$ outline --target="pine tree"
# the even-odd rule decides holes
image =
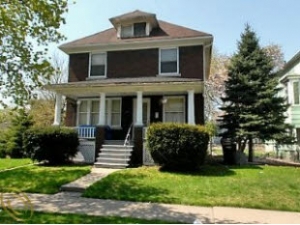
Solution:
[[[265,51],[259,46],[259,41],[255,32],[251,30],[250,26],[246,25],[244,33],[241,34],[241,39],[238,44],[238,51],[232,58],[228,70],[228,79],[225,84],[225,96],[227,97],[222,98],[224,105],[221,109],[226,112],[222,119],[222,123],[221,128],[226,128],[226,131],[221,135],[224,137],[230,137],[236,139],[238,146],[238,150],[244,151],[247,141],[249,141],[249,161],[253,161],[253,154],[251,146],[253,138],[258,138],[264,140],[278,139],[279,136],[283,136],[286,132],[288,125],[284,124],[285,117],[284,114],[288,107],[284,98],[278,96],[278,80],[275,73],[274,74],[272,59],[266,55]]]

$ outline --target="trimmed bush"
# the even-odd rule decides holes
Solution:
[[[63,164],[69,162],[71,158],[75,156],[78,151],[77,146],[78,148],[79,142],[77,133],[74,129],[68,128],[57,127],[51,126],[52,127],[38,128],[34,128],[30,130],[26,133],[26,138],[25,143],[27,155],[33,160],[42,161],[46,161],[50,164],[54,165],[59,164]]]
[[[172,170],[186,171],[198,169],[198,167],[204,164],[205,158],[207,153],[207,149],[209,140],[209,135],[204,126],[195,126],[186,124],[168,123],[158,123],[150,125],[147,131],[147,146],[154,161],[165,169]]]

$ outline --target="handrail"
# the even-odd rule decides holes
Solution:
[[[133,124],[132,122],[127,132],[126,137],[124,141],[124,146],[126,146],[129,142],[130,133],[133,125]]]

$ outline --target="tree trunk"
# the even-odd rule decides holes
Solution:
[[[253,147],[253,140],[251,136],[249,139],[249,145],[248,146],[249,148],[248,152],[249,150],[248,154],[249,152],[248,158],[248,162],[253,162],[253,150],[254,152]]]

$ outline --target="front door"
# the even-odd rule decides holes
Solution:
[[[144,98],[143,101],[143,123],[146,128],[150,123],[150,98]],[[136,99],[134,99],[133,106],[133,121],[134,125],[136,121],[136,108],[137,106]]]

